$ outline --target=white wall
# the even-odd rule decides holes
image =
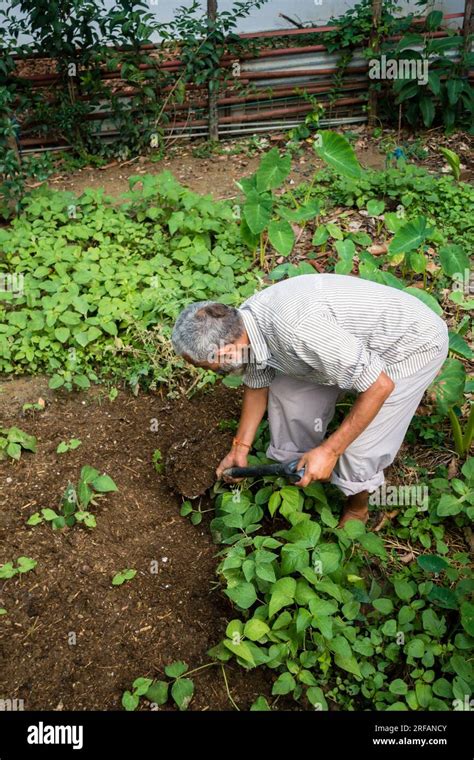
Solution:
[[[242,32],[251,32],[278,29],[286,29],[291,26],[278,15],[284,13],[298,21],[315,25],[324,25],[333,16],[340,16],[357,3],[352,0],[292,0],[267,0],[263,7],[252,12],[250,16],[240,22],[237,31]],[[175,0],[149,0],[151,11],[155,13],[160,21],[168,21],[173,17],[174,11],[178,6],[186,4],[185,0],[180,2]],[[459,13],[464,11],[464,0],[441,0],[433,3],[433,7],[441,10],[445,13]],[[414,0],[399,0],[401,16],[411,11],[420,13],[420,8],[416,4]],[[218,10],[231,10],[234,0],[218,0]],[[201,2],[202,7],[206,8],[206,2]]]
[[[325,25],[332,16],[340,16],[356,4],[355,0],[269,0],[258,10],[254,10],[249,16],[239,22],[236,32],[253,32],[293,28],[278,14],[283,13],[303,23],[317,26]],[[150,12],[155,14],[159,21],[165,23],[171,21],[178,7],[190,5],[191,0],[148,0]],[[446,13],[461,13],[464,9],[464,0],[433,0],[432,6]],[[420,12],[420,8],[416,5],[415,0],[399,0],[400,15],[404,15],[411,11]],[[232,9],[234,0],[218,0],[218,8],[222,11],[228,11]],[[115,4],[112,0],[105,0],[105,5],[110,8]],[[10,4],[7,0],[0,0],[0,7]],[[202,8],[206,9],[206,0],[199,0]],[[20,42],[28,42],[28,37],[22,37]],[[457,26],[461,22],[453,22]]]

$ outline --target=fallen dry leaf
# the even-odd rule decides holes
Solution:
[[[448,479],[451,479],[457,476],[458,472],[458,461],[456,457],[453,457],[450,462],[448,466]]]
[[[387,244],[383,243],[381,244],[374,244],[372,245],[367,249],[370,254],[377,255],[384,254],[387,252],[388,248]]]
[[[398,508],[397,510],[393,510],[389,512],[385,512],[382,517],[380,521],[374,528],[374,532],[379,532],[386,524],[397,516],[399,512]]]

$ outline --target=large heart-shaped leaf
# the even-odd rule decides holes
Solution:
[[[446,359],[440,373],[435,379],[430,388],[434,395],[436,403],[441,412],[446,413],[450,408],[461,400],[464,388],[466,372],[463,365],[458,359]]]
[[[318,156],[332,167],[338,173],[346,177],[355,179],[361,176],[362,170],[354,151],[347,139],[338,133],[331,131],[324,131],[319,135],[321,136],[320,145],[314,147]]]
[[[279,253],[286,256],[291,253],[295,240],[295,236],[292,228],[288,221],[282,220],[277,221],[271,221],[268,226],[268,237],[270,242]]]
[[[426,217],[419,216],[403,225],[393,238],[389,246],[389,254],[406,253],[419,247],[426,239],[430,231],[428,227]]]
[[[335,245],[337,252],[339,256],[339,260],[336,264],[335,269],[335,273],[347,275],[352,271],[353,265],[353,258],[356,252],[354,241],[347,239],[342,241],[338,240]]]
[[[242,210],[244,218],[251,232],[255,235],[260,234],[268,224],[271,218],[272,212],[272,199],[268,195],[262,194],[252,190],[247,196]]]
[[[445,274],[452,278],[456,277],[461,279],[464,274],[465,270],[469,270],[469,257],[464,248],[456,244],[448,244],[450,245],[441,246],[438,252],[442,269]]]
[[[277,148],[272,148],[269,152],[265,154],[261,160],[256,176],[256,185],[259,192],[273,189],[281,185],[288,175],[291,169],[291,156],[287,155],[281,156]]]

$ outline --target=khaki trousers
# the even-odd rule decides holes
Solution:
[[[347,496],[366,490],[372,493],[384,483],[384,469],[392,463],[402,443],[409,425],[426,390],[438,373],[448,353],[448,342],[440,353],[415,375],[394,381],[395,387],[372,422],[367,427],[339,458],[330,480]],[[298,378],[278,373],[270,385],[268,403],[268,413],[271,441],[266,453],[268,458],[281,462],[287,462],[298,458],[304,453],[320,444],[324,439],[327,427],[334,415],[336,402],[345,392],[337,386],[320,385]]]

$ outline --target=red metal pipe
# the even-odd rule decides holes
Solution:
[[[268,57],[264,51],[258,51],[257,55],[247,54],[242,56],[237,60],[252,60],[257,58],[272,57],[277,57],[285,55],[297,54],[303,52],[317,52],[327,49],[321,45],[319,46],[313,46],[278,49],[274,49],[268,52]],[[35,83],[39,86],[60,81],[60,76],[57,74],[42,74],[38,75],[30,75],[26,77],[16,77],[20,81]],[[176,72],[180,70],[181,66],[180,61],[172,61],[173,65],[161,64],[157,67],[146,64],[141,64],[137,67],[142,71],[149,71],[159,69],[164,69],[170,72]],[[101,71],[101,80],[105,81],[122,79],[120,70],[112,71],[104,71]],[[222,68],[229,68],[236,59],[236,58],[224,56],[222,60]],[[430,35],[433,38],[441,38],[448,37],[447,32],[435,32]],[[245,73],[243,78],[251,79],[262,78],[255,76],[255,73]],[[266,72],[265,78],[276,78],[277,72]],[[385,39],[395,41],[402,39],[402,35],[398,35],[391,37]],[[357,69],[351,69],[352,72]]]
[[[284,108],[260,111],[250,113],[219,117],[219,124],[251,122],[254,119],[265,120],[277,117],[295,114],[295,115],[310,112],[312,108],[311,104],[297,106],[291,106]],[[334,101],[333,107],[341,105],[350,105],[358,103],[366,103],[366,98],[345,98]],[[202,120],[175,122],[174,127],[189,126],[203,126],[207,124],[207,119]]]

